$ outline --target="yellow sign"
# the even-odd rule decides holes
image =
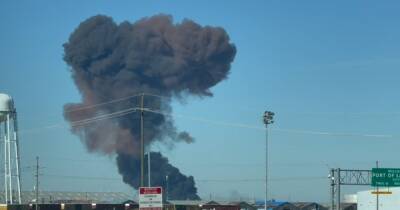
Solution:
[[[385,195],[392,194],[392,192],[388,191],[373,191],[370,193],[375,194],[385,194],[383,195],[387,194]]]

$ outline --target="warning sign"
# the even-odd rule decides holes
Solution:
[[[139,190],[139,208],[142,210],[161,210],[163,206],[162,201],[162,187],[140,187]]]

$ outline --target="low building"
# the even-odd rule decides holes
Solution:
[[[323,206],[320,204],[313,202],[293,202],[292,204],[295,206],[300,210],[328,210],[328,208]]]
[[[39,194],[39,200],[38,198],[39,203],[53,204],[68,203],[88,204],[95,203],[101,203],[120,204],[127,200],[132,199],[133,196],[125,193],[119,192],[75,192],[53,191],[41,191]],[[36,203],[36,193],[32,191],[23,191],[21,193],[22,203]],[[4,192],[0,192],[0,202],[4,202],[5,200]]]
[[[219,204],[224,205],[230,205],[238,207],[241,210],[257,210],[257,208],[251,204],[244,201],[218,201]]]
[[[164,207],[164,209],[171,210],[199,210],[202,205],[206,203],[205,201],[199,200],[169,200],[163,205]]]
[[[240,206],[239,206],[232,204],[222,204],[218,202],[214,201],[194,200],[170,200],[169,199],[168,204],[165,205],[164,209],[173,210],[240,210]]]
[[[296,206],[291,203],[283,201],[268,201],[267,204],[267,210],[299,210]],[[264,209],[264,201],[256,201],[255,205],[257,208],[258,209]]]
[[[359,209],[357,207],[357,203],[341,203],[341,209],[344,210],[355,210]]]
[[[130,206],[123,204],[96,204],[92,203],[94,204],[38,204],[38,209],[41,210],[137,210],[139,206]],[[12,204],[10,205],[5,205],[0,208],[0,210],[34,210],[36,209],[36,205],[32,204],[22,204],[20,205],[16,204]]]
[[[246,202],[242,201],[240,202],[231,202],[227,204],[232,205],[234,205],[239,207],[240,209],[241,210],[256,210],[258,209],[254,206]]]

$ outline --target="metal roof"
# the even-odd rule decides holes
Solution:
[[[203,205],[207,203],[209,201],[197,200],[168,200],[168,202],[174,205],[187,205],[194,206]]]
[[[300,208],[303,208],[311,206],[323,206],[323,205],[313,202],[292,202],[293,205]]]
[[[276,201],[272,200],[274,201],[267,201],[267,206],[275,207],[284,205],[289,204],[291,203],[284,201]],[[265,202],[266,201],[256,201],[255,204],[257,206],[264,206]]]
[[[58,203],[62,201],[67,202],[96,203],[108,203],[113,204],[122,203],[128,200],[132,200],[133,196],[125,193],[119,192],[74,192],[52,191],[43,191],[39,193],[39,202],[44,203]],[[25,203],[31,203],[35,201],[36,196],[35,192],[29,191],[21,192],[22,202]],[[0,201],[4,201],[4,192],[0,192]]]

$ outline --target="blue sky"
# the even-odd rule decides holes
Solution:
[[[195,176],[200,195],[204,198],[240,196],[262,198],[264,187],[261,180],[264,176],[265,131],[254,128],[248,128],[197,121],[192,118],[201,118],[214,121],[263,127],[261,116],[266,109],[276,112],[276,123],[271,126],[270,139],[270,193],[274,198],[286,200],[306,200],[329,201],[328,171],[330,167],[370,169],[378,159],[383,167],[397,167],[399,142],[398,122],[400,118],[398,90],[400,37],[399,14],[400,4],[396,1],[275,1],[89,1],[4,1],[0,3],[0,91],[14,96],[19,114],[24,189],[33,190],[32,166],[38,154],[44,167],[41,183],[43,190],[98,191],[115,191],[134,192],[120,181],[112,158],[87,153],[78,138],[71,134],[62,116],[62,108],[65,103],[80,101],[80,96],[69,75],[68,68],[62,59],[63,53],[62,45],[82,20],[97,14],[104,14],[112,17],[118,22],[131,21],[161,13],[171,14],[176,22],[188,17],[202,25],[220,26],[226,29],[238,51],[229,78],[212,89],[214,98],[189,98],[185,104],[174,102],[174,113],[178,116],[175,120],[179,129],[188,131],[196,138],[196,142],[189,145],[181,144],[170,150],[159,145],[153,146],[154,150],[161,150],[185,173]],[[114,178],[109,180],[88,179],[84,177],[103,177]],[[359,188],[345,188],[344,193],[355,192]],[[379,134],[385,137],[369,137],[365,134]],[[48,128],[53,124],[62,126]]]

